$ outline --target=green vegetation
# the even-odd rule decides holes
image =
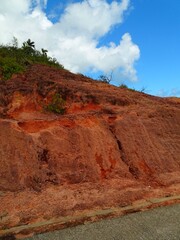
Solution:
[[[127,89],[131,91],[135,91],[143,93],[145,93],[146,89],[145,87],[141,87],[143,88],[140,90],[136,90],[135,88],[131,88],[129,87],[125,84],[121,84],[120,86],[119,84],[119,88],[123,89]]]
[[[8,57],[4,57],[4,58],[0,56],[0,66],[2,74],[3,80],[7,80],[7,79],[11,78],[12,74],[17,73],[23,72],[25,69],[21,64],[17,63],[16,59],[14,58]]]
[[[49,57],[47,54],[48,51],[42,48],[41,51],[36,50],[35,47],[35,43],[33,42],[29,39],[25,42],[24,42],[20,48],[18,46],[18,42],[16,38],[13,38],[13,42],[12,45],[8,45],[4,46],[5,45],[0,45],[0,79],[5,80],[9,79],[14,74],[20,73],[24,71],[30,65],[40,63],[38,64],[43,64],[51,66],[62,69],[64,67],[54,58]]]
[[[65,108],[65,103],[66,103],[64,99],[63,99],[59,93],[57,93],[53,95],[51,103],[49,103],[46,107],[45,105],[45,110],[55,113],[60,114],[64,114],[66,109]]]
[[[129,89],[127,85],[125,84],[121,84],[120,86],[119,84],[119,88],[125,89]]]

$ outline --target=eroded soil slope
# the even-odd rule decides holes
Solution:
[[[81,75],[75,75],[65,70],[58,70],[46,66],[34,65],[25,74],[15,76],[7,82],[0,81],[0,200],[1,228],[6,228],[61,216],[71,215],[77,211],[126,205],[140,199],[146,199],[153,196],[180,195],[180,102],[178,98],[160,98],[126,89],[122,89],[100,82],[92,80]],[[65,113],[61,115],[47,111],[47,106],[52,105],[53,97],[58,95],[65,101]]]

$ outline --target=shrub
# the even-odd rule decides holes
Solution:
[[[14,73],[18,73],[24,71],[28,65],[39,63],[39,64],[43,64],[55,67],[61,69],[64,67],[54,58],[49,57],[47,54],[48,51],[44,49],[41,49],[41,51],[35,50],[35,45],[29,38],[27,42],[24,42],[21,48],[18,48],[18,44],[17,39],[14,39],[13,45],[12,46],[6,45],[7,46],[1,45],[0,46],[0,71],[2,74],[2,79],[6,80],[10,78],[11,78],[12,74]]]
[[[126,84],[122,84],[118,86],[120,87],[118,88],[127,89],[128,89],[128,86]]]
[[[8,57],[2,58],[1,56],[0,59],[0,63],[2,75],[2,79],[5,80],[9,79],[14,74],[19,73],[24,71],[24,67],[17,63],[16,59]]]
[[[65,103],[66,103],[64,99],[63,99],[59,93],[56,93],[52,98],[51,104],[50,102],[48,105],[44,108],[48,111],[59,114],[64,114],[66,109],[65,108]]]

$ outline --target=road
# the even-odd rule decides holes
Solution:
[[[92,223],[87,223],[87,224],[65,229],[58,231],[37,235],[31,238],[27,238],[27,240],[180,240],[180,204],[157,208],[149,211],[134,213],[121,217],[107,220],[103,220],[98,222]]]

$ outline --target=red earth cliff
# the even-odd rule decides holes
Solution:
[[[24,74],[15,76],[6,82],[0,81],[0,203],[0,228],[3,229],[57,217],[71,215],[75,212],[96,209],[103,209],[131,204],[135,201],[155,197],[171,196],[180,194],[180,98],[160,98],[127,89],[123,89],[87,78],[80,74],[75,75],[65,70],[60,70],[40,65],[34,65]],[[56,94],[65,100],[65,113],[61,115],[48,111],[47,108]]]

